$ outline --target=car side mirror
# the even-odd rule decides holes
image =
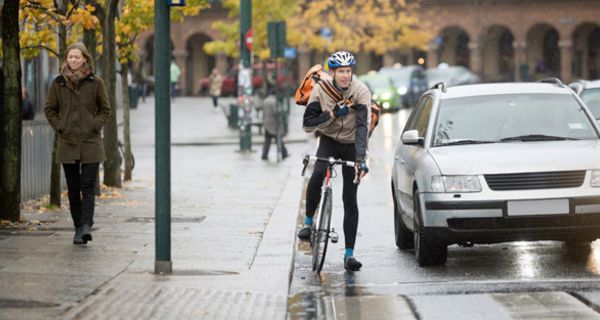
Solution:
[[[419,137],[419,134],[417,130],[408,130],[402,134],[401,139],[402,143],[406,145],[418,145],[423,146],[424,144],[424,139],[423,137]]]

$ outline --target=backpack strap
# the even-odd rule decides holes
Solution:
[[[338,102],[342,100],[343,100],[343,96],[333,85],[328,81],[320,79],[320,81],[318,81],[319,86],[323,89],[325,93],[331,97],[334,101]]]

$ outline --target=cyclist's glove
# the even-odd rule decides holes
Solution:
[[[356,169],[359,174],[362,172],[366,173],[365,174],[369,172],[369,169],[365,161],[360,159],[357,159],[355,163],[356,163]]]
[[[335,117],[341,117],[347,115],[349,112],[350,107],[345,104],[337,104],[333,109]]]

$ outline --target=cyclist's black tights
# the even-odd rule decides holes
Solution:
[[[346,248],[354,248],[357,233],[358,219],[357,192],[357,185],[353,183],[355,175],[355,169],[351,167],[342,166],[343,184],[344,221],[343,223],[345,243]],[[314,170],[308,184],[306,196],[306,212],[307,216],[313,216],[320,200],[321,189],[327,166],[325,162],[317,161],[315,164]],[[316,155],[319,157],[331,157],[338,158],[350,161],[355,161],[355,148],[354,144],[345,144],[337,143],[331,138],[321,135],[318,149]]]

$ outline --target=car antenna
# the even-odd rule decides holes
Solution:
[[[441,91],[445,93],[446,91],[446,86],[444,82],[439,82],[435,84],[430,88],[433,89],[441,89]]]

